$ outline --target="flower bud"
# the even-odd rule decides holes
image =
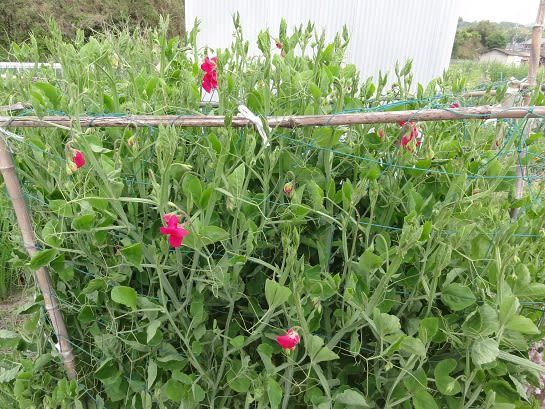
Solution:
[[[78,169],[77,165],[73,162],[66,162],[66,171],[68,175],[70,175],[74,174],[77,170]]]
[[[294,190],[294,183],[292,182],[288,182],[284,184],[283,191],[286,197],[290,198],[293,196]]]

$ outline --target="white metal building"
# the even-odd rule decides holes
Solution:
[[[449,64],[459,13],[459,0],[251,0],[186,0],[186,28],[190,30],[196,17],[201,21],[198,39],[200,45],[206,45],[213,49],[227,47],[231,44],[233,31],[232,14],[239,12],[244,36],[251,44],[253,53],[257,53],[256,41],[258,33],[268,27],[273,36],[277,35],[281,19],[286,18],[289,29],[309,21],[315,23],[317,29],[325,28],[328,39],[332,39],[337,32],[341,32],[344,24],[348,26],[352,38],[347,52],[346,60],[357,65],[361,73],[360,78],[372,76],[376,79],[379,71],[392,73],[396,60],[402,64],[409,58],[413,59],[414,82],[426,83],[443,73]]]

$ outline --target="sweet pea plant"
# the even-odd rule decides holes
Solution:
[[[67,323],[79,373],[77,381],[65,381],[49,323],[45,321],[40,298],[23,310],[30,318],[20,334],[2,333],[1,341],[14,350],[0,361],[0,396],[14,407],[141,408],[460,408],[537,408],[531,388],[540,388],[540,366],[528,359],[529,348],[544,335],[538,325],[545,288],[542,265],[544,210],[539,201],[541,186],[537,181],[527,188],[523,199],[515,202],[512,193],[522,123],[483,126],[482,121],[458,121],[361,126],[271,129],[267,147],[253,128],[236,129],[230,123],[241,103],[260,116],[439,107],[451,109],[452,97],[435,96],[460,94],[464,80],[442,78],[426,87],[412,87],[410,63],[395,69],[395,78],[360,81],[354,65],[342,64],[349,34],[345,31],[328,44],[311,24],[288,33],[284,22],[275,36],[264,30],[257,38],[260,55],[251,58],[236,16],[234,42],[228,50],[199,49],[196,27],[185,41],[166,38],[165,29],[78,39],[67,44],[55,28],[47,44],[52,59],[63,64],[62,77],[42,69],[0,86],[0,96],[9,101],[30,101],[36,114],[66,113],[71,116],[136,113],[177,114],[197,113],[226,115],[224,128],[127,127],[123,128],[74,128],[18,129],[25,143],[12,142],[18,173],[24,183],[42,250],[28,262],[31,268],[47,264]],[[525,165],[532,175],[538,171],[544,142],[540,133],[530,137]],[[32,43],[12,46],[14,56],[23,60],[34,56],[38,48]],[[205,92],[216,92],[220,105],[199,104]],[[502,88],[476,102],[491,103],[502,99]],[[510,221],[509,208],[523,207],[520,218]],[[501,127],[507,128],[501,141],[497,135]]]

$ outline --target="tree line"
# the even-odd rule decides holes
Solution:
[[[458,26],[453,47],[452,58],[457,59],[475,59],[481,54],[492,48],[504,48],[510,43],[519,43],[527,40],[530,36],[531,28],[514,23],[505,22],[499,23],[494,23],[489,21],[467,22],[460,18],[458,22]]]

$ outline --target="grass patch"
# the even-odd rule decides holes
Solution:
[[[514,78],[521,80],[527,77],[528,73],[528,65],[517,66],[498,63],[481,63],[476,61],[466,60],[456,60],[451,63],[446,73],[449,78],[465,78],[467,88],[471,89],[482,85],[486,86],[501,81],[505,81]],[[538,71],[538,83],[545,75],[545,69],[541,67]]]

